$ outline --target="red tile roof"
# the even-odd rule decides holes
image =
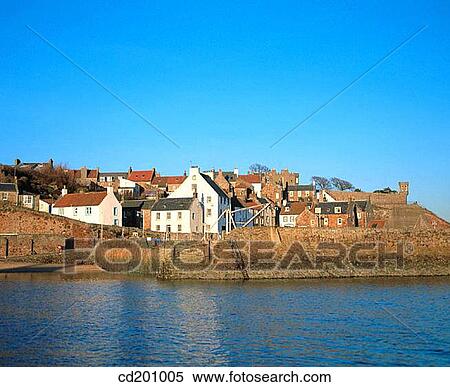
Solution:
[[[239,178],[251,184],[257,183],[261,183],[261,176],[257,174],[250,174],[246,175],[240,175]]]
[[[130,180],[136,182],[151,182],[153,178],[155,173],[154,169],[150,170],[138,171],[132,171],[128,176],[128,180]]]
[[[291,214],[292,215],[299,215],[306,209],[307,205],[307,203],[303,202],[292,202],[288,204],[289,205],[283,207],[280,213],[280,214],[285,215]],[[286,209],[289,208],[288,212]]]
[[[186,178],[186,176],[182,175],[184,176],[157,176],[153,179],[152,183],[155,185],[160,185],[160,186],[172,184],[179,184],[183,183]]]
[[[54,207],[59,207],[96,206],[100,204],[104,199],[107,195],[106,190],[101,192],[95,192],[81,193],[67,194],[60,198],[54,203]]]

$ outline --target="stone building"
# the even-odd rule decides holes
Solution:
[[[0,203],[4,203],[17,205],[18,203],[19,197],[19,193],[18,188],[16,183],[0,183]]]
[[[380,192],[368,192],[346,191],[326,190],[322,190],[319,195],[319,201],[323,202],[344,201],[359,201],[363,200],[370,201],[374,205],[394,205],[407,204],[407,200],[409,192],[409,182],[399,182],[399,192],[390,192],[386,193]]]
[[[372,207],[369,201],[343,201],[337,202],[325,202],[317,203],[314,207],[314,212],[317,217],[319,227],[337,228],[342,227],[360,227],[364,228],[367,227],[371,219],[372,213]]]
[[[287,190],[287,199],[289,202],[304,201],[312,202],[315,201],[315,186],[312,184],[308,185],[288,185]]]

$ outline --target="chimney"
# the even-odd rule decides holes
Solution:
[[[87,167],[85,166],[83,167],[81,167],[80,170],[80,178],[82,179],[86,179],[87,177]]]
[[[192,175],[196,175],[200,174],[200,170],[198,166],[191,166],[189,172],[190,177]]]
[[[64,186],[61,192],[61,197],[62,197],[68,194],[68,191],[65,185]]]

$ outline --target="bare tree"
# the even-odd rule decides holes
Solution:
[[[265,165],[259,164],[260,163],[255,163],[249,166],[249,172],[251,173],[255,173],[259,174],[261,173],[265,173],[269,172],[270,168]]]
[[[344,191],[347,190],[352,190],[355,188],[353,184],[348,181],[335,177],[334,177],[330,179],[332,186],[338,190]]]
[[[316,187],[320,190],[327,189],[331,188],[331,185],[330,180],[325,177],[317,176],[313,176],[312,179],[315,183]]]

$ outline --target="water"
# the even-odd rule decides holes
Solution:
[[[38,280],[20,280],[0,281],[0,365],[141,366],[183,365],[188,366],[228,365],[233,366],[341,366],[450,366],[450,278],[429,279],[272,281],[256,282],[159,282],[153,279],[89,280],[67,281],[42,278]]]

